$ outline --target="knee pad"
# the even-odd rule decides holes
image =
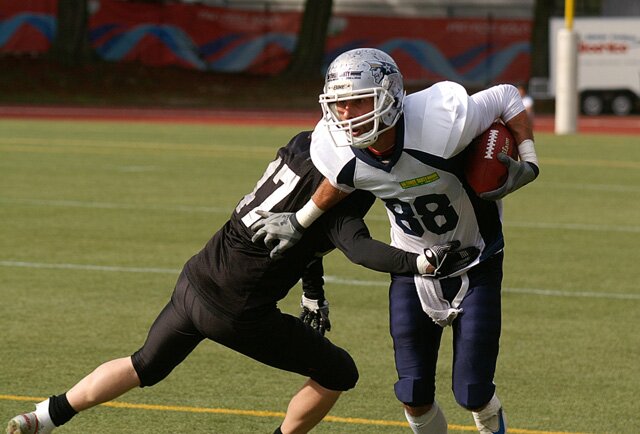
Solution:
[[[457,403],[464,408],[471,411],[485,406],[491,399],[495,392],[495,385],[491,382],[489,383],[469,384],[457,386],[454,385],[454,395]]]
[[[140,349],[132,355],[132,364],[140,380],[140,387],[147,387],[152,386],[160,382],[170,374],[174,367],[173,365],[158,363],[147,363],[144,361]]]
[[[395,383],[394,388],[397,399],[401,402],[410,406],[420,406],[430,404],[434,402],[435,394],[435,385],[433,381],[428,381],[424,379],[414,378],[403,378]]]
[[[355,362],[348,352],[338,347],[339,353],[339,360],[332,364],[327,364],[325,369],[319,372],[315,372],[310,375],[311,378],[322,386],[328,389],[338,391],[345,391],[354,388],[359,378],[359,373]]]

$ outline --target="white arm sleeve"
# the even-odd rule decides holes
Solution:
[[[486,130],[498,118],[502,119],[505,123],[521,112],[525,110],[522,100],[516,87],[512,85],[497,85],[474,94],[469,99],[467,117],[463,133],[459,145],[463,148],[467,146],[472,140]]]

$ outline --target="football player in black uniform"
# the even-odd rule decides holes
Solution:
[[[455,243],[428,249],[423,256],[402,251],[372,239],[362,219],[375,199],[367,192],[354,193],[305,231],[303,238],[280,259],[269,258],[271,239],[264,240],[268,246],[255,243],[255,229],[267,213],[297,210],[309,200],[323,178],[309,158],[310,131],[296,135],[285,147],[280,149],[253,190],[240,201],[230,219],[208,242],[201,251],[187,261],[179,277],[171,299],[150,328],[146,342],[134,355],[105,362],[64,394],[54,396],[36,405],[36,411],[15,416],[9,423],[7,433],[44,434],[67,422],[78,412],[115,398],[135,387],[152,386],[163,379],[205,339],[210,339],[267,365],[309,377],[303,387],[291,400],[285,418],[276,433],[303,433],[309,431],[327,414],[342,392],[354,387],[358,379],[358,371],[351,356],[324,336],[324,330],[329,329],[328,304],[324,298],[321,255],[337,247],[353,262],[378,271],[413,274],[430,273],[448,274],[474,258],[468,250],[455,250]],[[303,283],[303,320],[281,312],[276,305],[302,277]]]

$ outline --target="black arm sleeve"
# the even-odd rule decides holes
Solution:
[[[324,281],[323,276],[324,272],[322,258],[318,257],[312,260],[303,271],[302,280],[302,286],[304,295],[310,299],[319,300],[325,298],[323,284],[324,286]]]
[[[328,213],[324,221],[325,231],[334,245],[344,253],[351,262],[377,271],[404,274],[418,274],[417,263],[417,254],[405,251],[371,238],[369,230],[362,217],[371,206],[373,198],[366,205],[367,198],[364,204],[355,195],[360,192],[355,192]]]

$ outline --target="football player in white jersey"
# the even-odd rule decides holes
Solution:
[[[346,52],[337,57],[328,68],[324,90],[319,99],[324,114],[313,132],[311,150],[312,161],[326,178],[306,205],[297,212],[272,215],[260,230],[269,238],[278,238],[279,242],[272,251],[272,256],[279,256],[299,239],[305,228],[325,211],[356,189],[367,190],[384,201],[391,226],[392,246],[419,253],[431,246],[458,239],[464,246],[476,246],[481,252],[475,261],[455,275],[438,279],[428,276],[391,275],[390,296],[390,326],[393,339],[398,380],[395,386],[396,397],[404,404],[405,414],[414,433],[446,433],[447,423],[435,400],[436,361],[443,327],[451,324],[453,331],[453,370],[452,387],[456,401],[472,413],[479,433],[506,433],[506,421],[493,381],[498,353],[501,319],[500,297],[504,240],[501,221],[502,207],[500,199],[535,179],[539,172],[531,125],[517,89],[510,85],[498,85],[469,96],[461,85],[444,81],[414,94],[406,95],[401,74],[394,60],[384,52],[369,47]],[[464,178],[462,150],[498,118],[505,123],[518,143],[519,161],[502,154],[498,158],[508,169],[508,179],[502,187],[477,197]]]

